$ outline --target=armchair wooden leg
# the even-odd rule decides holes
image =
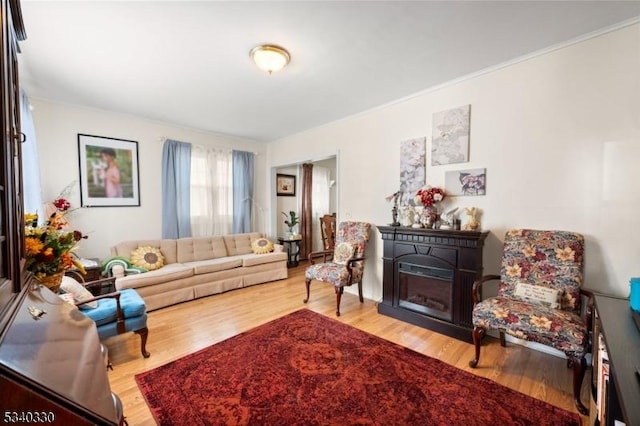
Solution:
[[[306,297],[303,301],[303,303],[307,303],[309,299],[310,295],[310,284],[311,280],[310,279],[306,279],[305,281],[306,287]]]
[[[500,343],[502,347],[506,347],[505,333],[501,331],[499,332],[500,342]]]
[[[582,383],[584,378],[586,367],[585,357],[580,358],[570,358],[573,370],[573,392],[574,402],[578,411],[583,415],[589,415],[589,409],[583,405],[580,398]]]
[[[145,328],[138,330],[135,331],[136,334],[140,335],[141,339],[141,352],[144,358],[146,358],[150,357],[150,353],[146,350],[146,346],[148,335],[148,329],[146,326]]]
[[[485,334],[486,329],[475,326],[472,332],[472,335],[475,347],[475,358],[469,361],[469,367],[476,368],[479,361],[480,356],[480,352],[481,342]]]
[[[362,303],[364,302],[363,295],[362,286],[362,282],[361,280],[358,284],[359,299],[360,303]]]
[[[336,311],[336,316],[340,316],[340,308],[341,298],[344,291],[344,287],[335,287],[336,297],[336,302],[337,306]]]

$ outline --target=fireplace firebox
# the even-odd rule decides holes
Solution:
[[[472,286],[474,281],[482,276],[482,256],[484,241],[488,232],[419,229],[387,226],[378,226],[383,240],[383,300],[378,306],[377,312],[472,343]]]
[[[399,262],[398,267],[398,279],[399,286],[398,305],[402,308],[428,315],[448,321],[452,321],[453,270],[427,267],[403,262]]]

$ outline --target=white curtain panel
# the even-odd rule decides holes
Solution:
[[[319,218],[326,214],[331,214],[330,210],[330,172],[329,168],[314,165],[312,177],[312,199],[313,221],[312,225],[313,235],[313,251],[323,250],[323,246],[320,229]]]
[[[194,145],[192,150],[191,179],[191,213],[192,233],[193,237],[200,237],[231,234],[233,216],[232,178],[232,151],[228,150],[208,148]]]
[[[22,147],[23,188],[24,206],[24,211],[27,213],[43,212],[42,188],[41,183],[37,144],[34,124],[31,112],[30,103],[26,93],[21,89],[20,103],[21,113],[21,130],[25,134],[26,140]],[[44,220],[44,215],[41,215],[40,220]]]

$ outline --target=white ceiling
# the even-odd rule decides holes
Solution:
[[[117,111],[189,127],[263,141],[271,141],[397,100],[510,60],[640,17],[640,1],[508,1],[486,2],[318,1],[260,2],[116,1],[22,1],[22,10],[28,37],[21,45],[21,80],[30,97]],[[250,62],[249,50],[261,43],[278,44],[290,50],[292,61],[284,70],[269,77]]]

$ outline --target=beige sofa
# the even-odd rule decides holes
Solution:
[[[274,245],[274,252],[263,254],[254,254],[251,247],[251,242],[261,237],[260,233],[246,233],[202,238],[124,241],[111,248],[111,255],[116,256],[129,257],[132,251],[141,246],[150,246],[159,248],[165,258],[164,265],[157,270],[116,278],[116,286],[118,290],[130,288],[136,289],[146,302],[148,311],[190,300],[252,285],[287,278],[287,255],[281,245]]]

